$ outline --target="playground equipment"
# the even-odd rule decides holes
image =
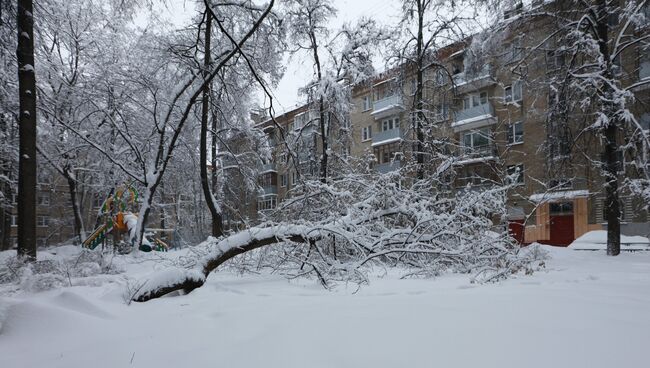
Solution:
[[[124,244],[122,238],[126,235],[128,241],[127,244],[132,248],[137,238],[136,229],[138,218],[133,212],[127,210],[130,206],[132,209],[137,202],[139,194],[131,185],[126,185],[118,188],[107,197],[100,208],[98,215],[99,222],[100,224],[82,244],[82,247],[89,249],[95,249],[98,245],[103,244],[107,241],[109,233],[113,235],[113,239],[114,245]],[[142,251],[148,252],[152,250],[159,251],[166,251],[170,248],[166,242],[146,232],[139,249]]]

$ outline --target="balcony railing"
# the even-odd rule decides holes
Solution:
[[[402,139],[401,128],[395,128],[389,130],[381,131],[375,134],[372,138],[373,143],[372,144],[373,146],[394,141],[398,141],[398,140]]]
[[[267,164],[263,164],[261,170],[262,173],[269,172],[277,172],[275,163],[269,163]]]
[[[277,185],[271,185],[269,186],[264,186],[262,189],[262,195],[267,195],[276,194],[278,193],[277,189]]]
[[[484,145],[469,147],[461,147],[461,155],[462,159],[466,159],[479,158],[487,157],[496,156],[496,146],[492,143]]]
[[[463,72],[457,74],[453,76],[453,80],[456,85],[461,85],[470,82],[489,77],[491,76],[491,71],[490,67],[486,63],[480,70],[474,71],[469,71],[467,70]]]
[[[477,106],[467,109],[462,110],[455,112],[454,125],[459,125],[469,120],[478,118],[484,116],[487,118],[494,117],[494,110],[493,106],[489,103],[483,105]]]
[[[388,116],[395,113],[396,111],[403,110],[404,108],[401,96],[397,94],[393,95],[373,102],[373,110],[372,115],[377,119]]]
[[[375,167],[378,172],[383,174],[394,171],[399,170],[401,166],[401,162],[398,160],[396,160],[389,163],[377,164]]]

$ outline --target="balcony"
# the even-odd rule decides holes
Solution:
[[[260,174],[262,174],[270,172],[277,172],[276,166],[275,163],[269,163],[267,164],[263,164],[261,168]]]
[[[491,85],[496,84],[496,80],[493,77],[489,65],[484,65],[481,70],[475,71],[465,71],[453,76],[454,87],[457,89],[457,93],[464,93],[478,90]]]
[[[458,111],[455,114],[454,122],[451,125],[455,132],[478,128],[490,125],[496,123],[496,118],[494,113],[494,109],[490,102],[484,105],[476,106],[471,108]]]
[[[277,189],[277,185],[268,185],[270,186],[266,186],[262,187],[262,192],[258,195],[260,196],[273,195],[277,195],[278,191]]]
[[[377,132],[372,138],[372,146],[378,146],[378,145],[390,143],[402,140],[402,134],[400,128],[396,128],[388,130]]]
[[[459,160],[454,163],[456,165],[466,165],[494,160],[498,156],[497,152],[496,147],[493,143],[489,143],[484,145],[471,147],[461,147],[461,150]]]
[[[397,160],[396,160],[389,163],[378,164],[374,167],[379,173],[384,174],[395,171],[399,170],[401,167],[401,161]]]
[[[373,110],[371,114],[377,120],[388,116],[393,115],[404,110],[404,108],[401,96],[395,93],[394,95],[375,101],[373,105]]]

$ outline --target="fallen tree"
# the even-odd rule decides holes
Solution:
[[[143,302],[177,291],[190,292],[204,284],[209,274],[234,257],[262,248],[268,251],[259,255],[266,264],[294,271],[294,276],[315,275],[326,288],[332,281],[340,280],[360,282],[365,281],[365,272],[376,264],[409,268],[414,276],[429,276],[448,271],[473,274],[477,281],[499,280],[522,269],[527,269],[531,259],[522,255],[503,225],[492,221],[503,214],[506,187],[498,186],[481,191],[465,191],[459,194],[437,192],[421,182],[409,188],[395,184],[395,176],[382,176],[369,180],[355,174],[326,184],[317,181],[306,182],[301,193],[286,201],[270,216],[268,222],[224,238],[211,238],[196,247],[193,253],[200,256],[156,273],[146,280],[132,297],[133,301]]]

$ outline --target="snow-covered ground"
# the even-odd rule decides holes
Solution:
[[[530,275],[519,275],[498,284],[470,285],[468,275],[448,275],[433,279],[399,279],[398,274],[373,277],[370,285],[361,287],[343,285],[332,291],[325,291],[317,283],[306,280],[292,281],[269,275],[240,275],[224,272],[213,273],[205,286],[186,296],[169,297],[141,304],[126,305],[123,300],[124,284],[115,275],[113,282],[95,282],[95,286],[78,286],[37,293],[15,293],[5,287],[0,302],[0,318],[5,320],[0,335],[0,367],[62,367],[66,368],[111,367],[415,367],[647,367],[650,357],[650,252],[624,253],[617,257],[606,257],[602,251],[591,252],[547,247],[551,257],[543,270]],[[138,273],[149,263],[127,266],[127,273]]]

